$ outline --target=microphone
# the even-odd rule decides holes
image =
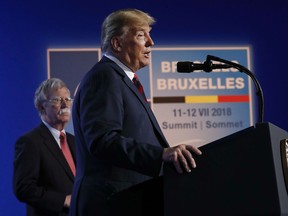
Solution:
[[[177,62],[177,72],[183,73],[187,73],[192,72],[196,70],[202,70],[206,72],[210,72],[215,69],[220,69],[231,68],[232,66],[224,64],[213,64],[212,61],[208,60],[207,60],[203,63],[194,63],[189,61],[185,61],[181,62],[182,61]]]

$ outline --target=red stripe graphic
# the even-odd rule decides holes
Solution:
[[[219,103],[222,102],[249,102],[249,95],[221,95],[223,96],[219,95],[218,97],[218,101]]]

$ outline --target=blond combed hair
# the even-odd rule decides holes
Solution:
[[[147,24],[150,26],[154,24],[156,22],[154,18],[147,13],[137,9],[123,9],[111,13],[111,14],[107,16],[102,25],[101,36],[101,49],[103,53],[105,53],[110,50],[111,45],[110,44],[111,39],[116,36],[120,36],[125,33],[125,28],[129,27],[136,24]]]

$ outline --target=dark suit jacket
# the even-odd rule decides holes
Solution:
[[[72,113],[75,136],[77,157],[77,173],[73,191],[70,215],[77,216],[102,215],[109,210],[106,200],[113,194],[137,184],[158,176],[162,167],[162,159],[163,147],[167,147],[168,144],[150,108],[149,104],[143,98],[133,83],[121,68],[112,61],[104,56],[85,76],[82,80],[80,86],[74,99]]]
[[[60,216],[68,215],[68,209],[63,208],[65,197],[72,193],[74,178],[73,174],[62,152],[53,136],[47,127],[42,122],[40,125],[18,139],[15,146],[14,171],[13,181],[14,187],[14,193],[19,200],[27,204],[27,216]],[[75,151],[74,136],[66,132],[67,141],[75,161]]]

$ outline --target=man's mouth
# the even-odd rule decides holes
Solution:
[[[145,52],[144,55],[145,57],[149,58],[150,56],[150,50],[149,52]]]

